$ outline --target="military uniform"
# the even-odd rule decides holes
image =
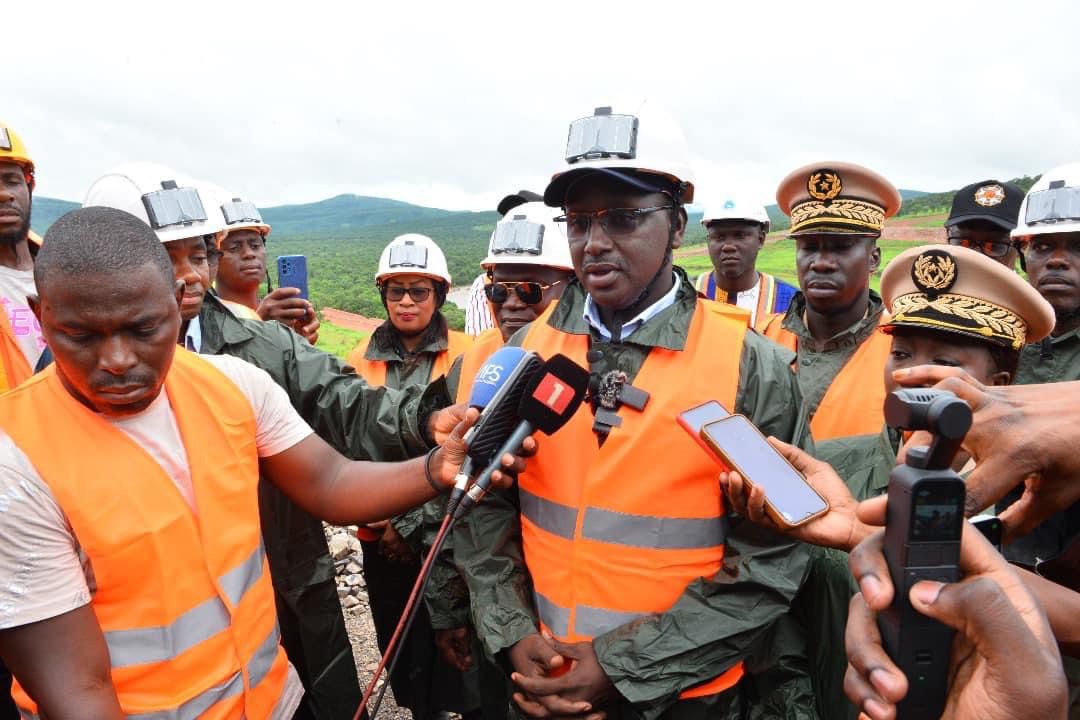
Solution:
[[[656,718],[721,717],[764,716],[764,707],[781,708],[792,717],[816,717],[805,667],[805,641],[798,627],[784,649],[777,649],[774,626],[803,582],[809,549],[734,518],[728,531],[722,572],[691,582],[671,608],[596,635],[592,642],[603,669],[626,700],[608,716]],[[539,619],[528,568],[523,564],[521,499],[516,489],[488,499],[472,511],[455,534],[455,560],[468,580],[473,622],[488,653],[499,658],[520,639],[537,631]],[[618,343],[604,343],[583,317],[586,295],[576,280],[570,283],[558,305],[536,323],[546,322],[546,331],[587,339],[600,357],[590,368],[600,376],[620,370],[632,385],[652,352],[683,350],[700,302],[684,273],[679,269],[676,301]],[[792,354],[747,331],[738,362],[738,387],[734,394],[734,411],[748,415],[762,431],[800,444],[807,440],[804,422],[791,408],[798,405],[798,391],[789,369]],[[746,680],[725,691],[680,701],[680,693],[737,666],[743,659],[749,674],[780,659],[791,663],[788,673],[772,672],[769,684]],[[509,343],[524,344],[534,326],[524,327]],[[661,472],[626,481],[665,483]],[[683,438],[673,416],[669,427],[673,439]],[[582,440],[596,444],[595,435]]]
[[[775,317],[764,330],[765,335],[788,347],[798,349],[799,357],[796,367],[811,423],[811,430],[816,441],[862,434],[875,434],[883,421],[884,390],[880,374],[887,355],[888,343],[875,332],[882,317],[880,299],[870,291],[867,310],[862,319],[832,338],[813,339],[806,324],[807,303],[804,293],[796,294],[784,318]],[[851,163],[830,162],[804,166],[792,172],[782,181],[777,191],[777,204],[791,219],[790,237],[880,237],[885,221],[899,210],[901,203],[899,192],[887,180],[871,170]]]
[[[340,452],[353,459],[398,460],[422,454],[429,446],[423,427],[428,414],[450,401],[438,386],[426,390],[417,386],[400,392],[368,386],[335,357],[314,348],[280,323],[247,321],[236,318],[215,296],[208,295],[199,317],[202,333],[201,353],[234,355],[264,369],[288,394],[292,404],[318,435]],[[316,718],[351,718],[361,698],[356,670],[337,595],[334,564],[327,547],[322,522],[302,510],[272,484],[261,481],[259,499],[264,541],[274,586],[283,645],[307,689],[306,702]]]

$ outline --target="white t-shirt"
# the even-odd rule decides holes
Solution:
[[[45,346],[40,326],[27,301],[27,296],[37,292],[32,270],[22,271],[0,265],[0,301],[3,305],[18,343],[27,359],[31,369],[35,367]]]
[[[751,289],[739,292],[736,298],[736,306],[748,310],[751,314],[750,324],[752,328],[756,322],[756,315],[761,288],[763,281],[763,277],[759,277],[759,280],[753,285]]]
[[[95,588],[92,570],[65,515],[48,487],[26,456],[4,432],[0,431],[0,630],[55,617],[88,604]],[[258,457],[269,457],[292,447],[314,433],[290,404],[287,394],[263,370],[237,358],[226,356],[201,356],[234,382],[251,404],[255,414]],[[198,510],[185,449],[166,393],[162,392],[144,412],[110,421],[142,447],[165,470],[195,514]],[[290,666],[288,683],[272,718],[290,718],[304,693],[294,669]]]

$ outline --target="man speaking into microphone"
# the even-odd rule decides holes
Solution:
[[[745,311],[698,298],[684,271],[673,266],[673,250],[681,244],[694,191],[680,131],[666,118],[641,112],[631,117],[604,108],[571,124],[564,170],[553,176],[543,200],[561,209],[576,275],[558,301],[508,341],[546,357],[560,353],[590,370],[590,395],[565,426],[547,438],[513,490],[488,497],[457,525],[453,556],[469,587],[472,621],[486,652],[511,671],[516,706],[528,716],[688,717],[742,717],[749,704],[790,717],[813,702],[803,667],[777,673],[770,631],[787,610],[806,572],[806,550],[797,544],[729,520],[718,483],[718,463],[676,422],[680,413],[711,400],[748,417],[767,435],[804,442],[798,390],[789,366],[794,355],[750,331]],[[758,669],[769,671],[769,682],[754,681]]]

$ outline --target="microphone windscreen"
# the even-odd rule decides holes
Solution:
[[[494,354],[486,366],[496,389],[470,432],[468,455],[477,463],[483,466],[487,464],[519,423],[518,410],[522,395],[530,385],[535,374],[545,364],[534,352],[524,351],[515,354],[501,355],[502,350]],[[512,365],[502,360],[516,360]]]
[[[536,374],[522,396],[518,411],[519,418],[530,423],[534,428],[550,435],[567,423],[581,405],[589,385],[589,372],[565,355],[557,354],[547,360]]]
[[[469,399],[469,406],[482,409],[486,407],[498,391],[511,375],[511,370],[518,365],[527,354],[522,348],[513,346],[504,346],[492,354],[485,362],[475,377]]]

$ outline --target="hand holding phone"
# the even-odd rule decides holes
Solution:
[[[769,519],[780,528],[787,529],[798,527],[829,511],[829,503],[784,456],[780,454],[744,415],[732,415],[706,424],[701,428],[701,437],[717,456],[750,487],[760,487],[764,494],[764,510]]]

